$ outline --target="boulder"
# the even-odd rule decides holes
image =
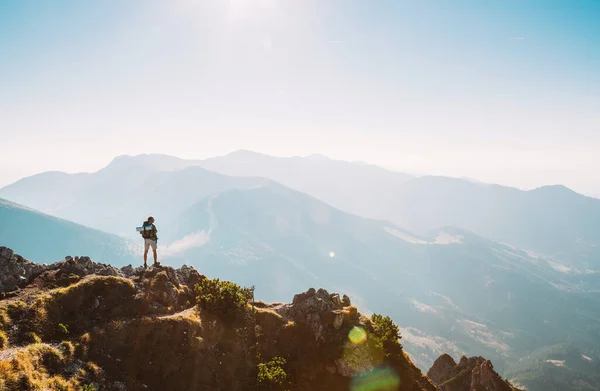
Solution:
[[[0,247],[0,292],[10,292],[26,286],[32,279],[50,268],[49,266],[37,264],[26,259],[16,254],[10,249],[6,247]]]

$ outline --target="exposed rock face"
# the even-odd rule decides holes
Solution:
[[[315,290],[313,287],[306,292],[295,295],[291,305],[287,304],[279,308],[277,312],[285,318],[306,326],[313,333],[315,340],[324,340],[324,333],[329,325],[340,327],[343,319],[342,311],[343,307],[338,294],[330,294],[324,289]]]
[[[47,266],[37,264],[25,259],[18,255],[14,254],[12,250],[6,247],[0,247],[0,293],[12,291],[28,284],[33,277],[38,275],[47,269]]]
[[[428,375],[432,381],[433,381],[437,384],[441,384],[457,375],[454,373],[457,366],[457,364],[451,356],[447,354],[442,354],[434,363],[431,369],[429,370]]]
[[[501,378],[495,371],[491,362],[481,357],[474,357],[468,358],[463,356],[458,364],[448,355],[444,354],[434,362],[432,367],[427,374],[430,379],[443,391],[511,391],[516,390],[506,381]]]

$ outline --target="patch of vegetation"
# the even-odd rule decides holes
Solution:
[[[75,347],[72,342],[68,341],[62,341],[59,346],[60,351],[62,352],[65,358],[73,359],[75,352]]]
[[[26,305],[24,302],[20,301],[16,301],[11,303],[7,306],[6,311],[11,319],[17,319],[19,318],[25,313]]]
[[[23,336],[23,340],[28,343],[31,344],[37,344],[42,342],[41,338],[34,332],[26,332]]]
[[[6,308],[2,307],[1,309],[0,307],[0,330],[5,329],[11,324],[11,320],[7,312],[6,313]]]
[[[62,353],[56,349],[48,345],[42,344],[33,344],[23,351],[19,352],[12,360],[8,361],[0,362],[0,384],[4,384],[7,390],[32,390],[36,389],[65,390],[69,391],[74,390],[58,373],[64,367],[65,363]]]
[[[46,340],[62,340],[67,335],[76,334],[84,332],[94,325],[97,319],[112,318],[117,318],[133,311],[133,295],[136,291],[133,282],[125,278],[110,276],[98,276],[77,283],[67,287],[54,289],[47,293],[38,297],[28,310],[29,330],[37,332]],[[93,304],[97,297],[102,297],[105,307],[98,308]]]
[[[402,351],[402,346],[399,341],[402,338],[399,331],[399,328],[388,315],[384,317],[379,314],[374,314],[371,318],[374,330],[374,334],[378,341],[377,346],[383,349],[387,358]]]
[[[284,358],[276,356],[266,363],[259,363],[258,368],[257,381],[259,390],[270,391],[286,390],[288,385],[287,380],[288,376],[284,368],[286,361]]]
[[[1,330],[0,331],[0,350],[2,350],[6,348],[8,344],[8,339],[5,332]]]
[[[60,332],[68,336],[69,332],[67,325],[60,323],[58,326]]]
[[[239,311],[245,308],[253,296],[252,290],[245,287],[241,287],[233,282],[223,281],[217,278],[212,279],[205,278],[194,287],[197,294],[197,303],[200,308],[209,312],[225,320],[233,320]]]

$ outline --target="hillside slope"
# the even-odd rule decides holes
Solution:
[[[110,234],[47,215],[15,203],[0,199],[0,245],[12,247],[28,258],[36,259],[42,262],[52,262],[62,259],[66,256],[88,254],[96,259],[109,260],[119,265],[135,262],[139,258],[125,240],[115,235]]]
[[[115,269],[111,266],[73,259],[49,266],[35,275],[20,276],[26,281],[23,289],[0,299],[0,389],[98,390],[293,390],[363,390],[384,389],[402,391],[434,391],[438,389],[411,361],[401,348],[394,323],[381,316],[366,317],[351,305],[349,298],[314,289],[294,296],[292,304],[255,302],[251,300],[251,291],[233,284],[209,279],[190,268]],[[474,381],[472,389],[492,391],[484,382]],[[443,388],[449,391],[462,391],[457,388]]]
[[[519,378],[519,383],[530,389],[544,389],[550,391],[561,391],[567,389],[571,389],[579,391],[600,390],[600,350],[589,347],[583,350],[568,344],[560,344],[537,350],[523,359],[511,364],[506,371],[507,378]]]

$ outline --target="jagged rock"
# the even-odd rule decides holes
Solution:
[[[53,265],[53,268],[65,273],[77,275],[81,277],[94,274],[105,276],[124,276],[119,269],[112,266],[92,261],[89,257],[84,256],[75,258],[67,257],[65,260]]]
[[[434,363],[428,374],[431,380],[435,382],[436,384],[440,384],[453,377],[453,372],[457,364],[453,358],[447,354],[442,354]]]
[[[332,294],[331,298],[332,300],[332,301],[336,307],[342,307],[342,302],[340,298],[339,294]]]
[[[286,318],[303,325],[307,326],[314,336],[315,340],[324,340],[324,331],[331,325],[334,329],[339,329],[343,322],[344,316],[341,310],[343,307],[339,294],[330,294],[324,289],[315,290],[313,287],[306,292],[295,295],[291,304],[284,305],[276,311]]]
[[[463,356],[458,364],[448,355],[444,354],[435,361],[432,367],[427,374],[430,379],[439,387],[441,391],[513,391],[513,387],[506,381],[501,378],[494,370],[491,362],[481,357],[472,357],[468,358]]]
[[[336,330],[340,328],[342,326],[344,319],[344,315],[342,311],[338,310],[336,310],[335,312],[334,310],[335,316],[333,321],[333,325]]]
[[[132,265],[130,265],[126,266],[121,268],[121,272],[125,277],[129,278],[136,274],[136,269],[133,268]]]
[[[16,254],[14,254],[12,250],[6,247],[0,247],[0,292],[9,292],[25,286],[34,278],[49,268],[49,267],[32,262]]]
[[[350,306],[351,305],[351,301],[349,297],[348,296],[344,294],[342,299],[342,303],[344,307]]]

